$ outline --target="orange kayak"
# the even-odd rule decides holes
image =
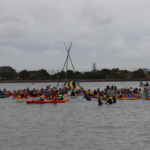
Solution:
[[[65,101],[53,101],[49,100],[43,101],[37,100],[33,100],[31,101],[26,101],[27,104],[32,104],[37,103],[38,104],[51,103],[65,103]]]

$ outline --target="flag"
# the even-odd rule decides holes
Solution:
[[[66,86],[66,82],[65,81],[62,87],[62,88]]]
[[[79,84],[78,80],[76,80],[76,81],[75,90]]]

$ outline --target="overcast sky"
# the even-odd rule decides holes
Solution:
[[[141,68],[149,68],[150,52],[150,0],[74,0],[0,0],[0,66],[11,66],[18,71],[25,69],[30,70],[38,70],[43,68],[50,72],[52,69],[60,71],[63,67],[67,53],[63,42],[73,42],[72,48],[70,52],[71,57],[76,70],[83,71],[90,70],[92,69],[92,65],[95,61],[97,69],[108,68],[110,69],[115,68],[126,69],[131,70]],[[71,70],[71,66],[69,62],[69,67]]]

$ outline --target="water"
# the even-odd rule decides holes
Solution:
[[[120,101],[118,100],[116,104],[99,106],[96,98],[91,101],[85,101],[84,99],[72,98],[67,102],[63,104],[28,104],[28,105],[24,102],[17,102],[11,98],[6,98],[4,99],[0,99],[0,150],[50,150],[115,150],[149,150],[150,148],[150,105],[150,101],[143,100],[135,101]],[[102,83],[81,83],[81,86],[94,89],[98,87],[103,88],[107,85],[116,85],[119,87],[137,87],[140,82],[104,82]],[[22,89],[27,87],[31,88],[33,84],[29,83],[19,84],[0,84],[0,89],[6,88],[9,90],[18,89]],[[46,87],[50,83],[36,83],[34,87]],[[56,83],[53,83],[52,86],[56,86]],[[60,86],[62,86],[62,82]]]

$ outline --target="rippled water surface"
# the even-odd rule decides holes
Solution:
[[[92,99],[92,101],[85,101],[84,99],[72,98],[67,102],[63,104],[28,104],[28,105],[24,102],[17,102],[11,98],[7,98],[3,99],[0,99],[0,150],[115,150],[150,150],[150,101],[143,100],[141,99],[137,101],[120,101],[118,100],[116,104],[99,106],[98,105],[97,99]],[[137,87],[140,82],[104,82],[102,83],[80,83],[84,88],[97,89],[98,87],[103,88],[107,85],[116,85],[119,87]],[[5,88],[9,90],[22,89],[27,87],[31,88],[33,84],[29,83],[19,84],[0,84],[0,89]],[[35,83],[35,87],[38,88],[45,87],[51,83]],[[56,83],[53,83],[52,86],[56,86]],[[59,85],[62,86],[63,82]]]

